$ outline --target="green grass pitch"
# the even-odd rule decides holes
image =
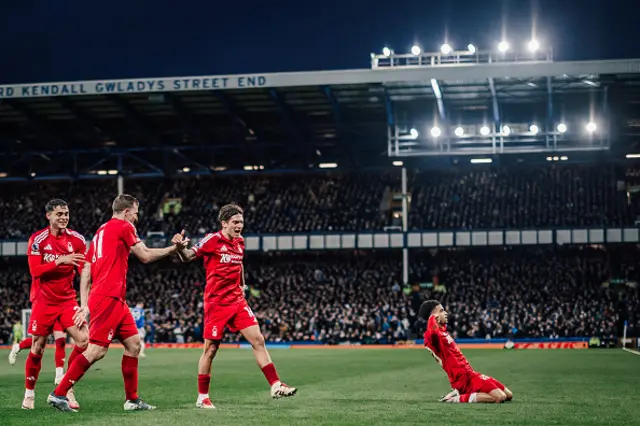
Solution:
[[[61,413],[46,405],[46,396],[53,388],[53,350],[47,350],[36,393],[36,410],[28,412],[20,409],[23,393],[25,352],[20,353],[16,366],[9,366],[6,357],[9,351],[0,351],[0,425],[166,425],[181,426],[201,424],[228,425],[317,425],[386,425],[419,424],[456,425],[606,425],[638,424],[640,417],[640,394],[640,357],[620,350],[540,350],[520,351],[466,350],[466,354],[476,370],[495,377],[507,385],[514,393],[514,401],[506,404],[441,404],[436,400],[450,390],[444,373],[427,352],[421,350],[327,349],[273,349],[271,353],[283,381],[299,388],[298,396],[288,399],[272,400],[269,396],[267,383],[255,364],[251,351],[244,349],[222,349],[214,363],[211,396],[218,409],[209,411],[195,409],[196,387],[196,368],[200,350],[160,349],[148,350],[148,358],[140,360],[140,395],[148,402],[158,406],[156,412],[123,412],[124,393],[120,367],[121,349],[112,349],[106,358],[94,366],[76,387],[76,394],[82,407],[80,413]]]

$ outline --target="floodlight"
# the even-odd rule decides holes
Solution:
[[[473,44],[469,44],[467,47],[467,49],[470,53],[474,54],[476,52],[476,48]]]
[[[528,49],[532,52],[534,52],[538,50],[540,46],[538,41],[534,39],[532,39],[532,40],[528,42]]]
[[[539,129],[537,125],[533,124],[534,125],[531,125],[529,129],[531,133],[535,135],[539,133]]]
[[[485,136],[489,134],[490,132],[490,130],[488,126],[484,126],[480,129],[480,133]]]
[[[420,55],[421,54],[421,50],[420,46],[416,45],[414,45],[411,49],[411,53],[416,56]]]
[[[509,126],[503,126],[502,128],[502,132],[505,136],[509,136],[511,132],[511,130]]]
[[[411,138],[412,136],[414,139],[418,137],[419,136],[419,132],[414,128],[413,127],[410,131]]]
[[[567,126],[563,123],[559,123],[557,127],[557,131],[561,133],[565,133],[567,130]]]
[[[459,137],[463,136],[464,134],[464,129],[461,127],[457,127],[455,130],[455,135]]]
[[[435,126],[431,128],[431,135],[436,138],[440,136],[441,134],[441,130],[439,127]]]
[[[499,51],[504,53],[505,52],[508,50],[509,50],[509,43],[505,41],[501,41],[498,46]]]
[[[596,124],[593,122],[589,122],[586,126],[586,130],[591,133],[595,132],[597,128]]]
[[[441,52],[446,55],[447,55],[451,53],[453,49],[452,48],[449,44],[445,43],[441,46]]]
[[[382,52],[385,57],[389,57],[391,54],[391,49],[385,46],[382,50]]]

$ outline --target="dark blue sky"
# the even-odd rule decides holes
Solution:
[[[414,41],[420,42],[426,50],[437,50],[447,32],[454,47],[466,46],[470,41],[481,47],[492,45],[499,41],[504,22],[508,40],[522,45],[530,38],[533,10],[537,10],[539,39],[553,43],[557,59],[596,59],[640,57],[640,26],[638,22],[638,0],[443,0],[433,1],[327,0],[320,2],[284,0],[254,1],[154,0],[66,1],[37,0],[7,1],[0,4],[0,83],[5,83],[145,77],[338,69],[369,67],[369,53],[388,45],[399,51],[408,51]]]

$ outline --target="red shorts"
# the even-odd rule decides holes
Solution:
[[[462,394],[481,393],[489,393],[496,389],[504,390],[505,386],[494,378],[475,372],[477,373],[472,373],[465,377],[453,386],[456,389]]]
[[[29,326],[29,331],[32,335],[39,336],[47,336],[54,331],[63,331],[70,327],[74,326],[73,316],[79,307],[75,299],[57,304],[51,304],[44,301],[37,301],[33,303]]]
[[[231,305],[218,305],[211,303],[205,303],[205,321],[204,338],[210,340],[221,340],[226,326],[231,332],[236,332],[258,324],[257,320],[252,311],[245,300]]]
[[[89,330],[89,342],[107,348],[115,337],[122,342],[131,336],[138,335],[138,331],[135,325],[135,322],[129,308],[126,303],[118,299],[110,297],[90,298],[88,303],[90,319]]]

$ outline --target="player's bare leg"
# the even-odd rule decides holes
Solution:
[[[123,374],[126,399],[124,406],[124,411],[154,410],[156,407],[145,403],[138,395],[138,360],[141,348],[141,341],[140,336],[136,334],[122,341],[125,350],[123,356],[121,365]]]
[[[74,349],[69,357],[68,364],[69,369],[77,356],[85,352],[88,344],[88,330],[86,324],[81,327],[73,326],[67,329],[68,333],[72,338],[75,343]],[[68,404],[71,409],[79,409],[80,405],[76,399],[73,388],[70,388],[67,394]],[[56,385],[61,383],[63,375],[58,379],[56,370]]]
[[[196,408],[211,409],[215,409],[215,407],[211,401],[209,394],[212,362],[216,355],[220,345],[220,340],[213,340],[205,339],[204,349],[199,361],[198,368],[198,398],[196,404]]]
[[[25,366],[25,393],[21,408],[28,410],[34,409],[35,395],[35,388],[41,368],[41,361],[45,351],[47,335],[43,336],[33,336],[31,349],[27,358]]]
[[[256,361],[265,376],[271,387],[270,393],[273,398],[277,398],[294,396],[298,392],[296,388],[288,386],[280,381],[278,374],[266,348],[265,341],[258,325],[254,325],[239,331],[251,345]]]

